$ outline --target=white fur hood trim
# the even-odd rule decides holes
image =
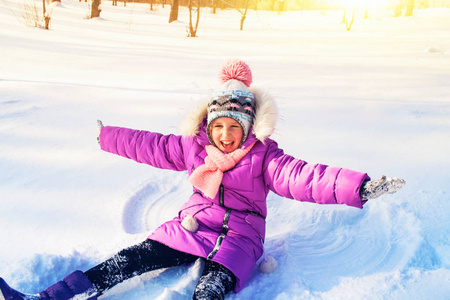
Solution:
[[[252,130],[258,140],[264,142],[267,138],[271,136],[274,131],[278,117],[278,109],[275,100],[265,89],[253,87],[249,89],[255,97],[256,103],[256,113]],[[207,106],[211,98],[210,96],[198,102],[196,106],[184,119],[181,124],[180,130],[182,135],[187,136],[196,136],[199,132],[200,126],[203,120],[207,115]]]

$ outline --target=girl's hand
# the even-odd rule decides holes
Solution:
[[[101,120],[97,120],[97,140],[100,145],[100,141],[99,136],[101,131],[104,126]]]
[[[392,194],[398,191],[404,186],[405,182],[402,178],[388,178],[384,175],[379,179],[371,181],[366,181],[361,187],[360,194],[363,201],[376,198],[384,194]]]

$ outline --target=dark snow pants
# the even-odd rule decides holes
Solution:
[[[165,245],[152,240],[146,240],[140,244],[124,249],[111,258],[87,271],[84,273],[94,285],[98,292],[98,296],[114,286],[130,278],[153,270],[189,264],[194,262],[198,257],[172,249]],[[198,300],[207,300],[224,299],[226,294],[232,290],[236,283],[236,278],[233,273],[223,266],[212,261],[206,260],[204,269],[194,292],[193,299]]]

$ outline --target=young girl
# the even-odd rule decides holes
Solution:
[[[275,127],[277,111],[274,101],[269,95],[258,89],[248,89],[253,79],[248,64],[238,60],[232,60],[223,64],[220,76],[223,84],[208,101],[203,103],[189,117],[183,127],[184,132],[182,136],[162,134],[117,127],[104,126],[99,122],[100,133],[99,138],[101,149],[154,167],[179,171],[188,171],[190,183],[194,186],[192,195],[180,209],[177,217],[161,225],[142,243],[123,250],[113,257],[85,272],[76,271],[38,295],[25,295],[9,287],[4,280],[0,278],[1,299],[69,299],[75,296],[79,299],[95,299],[113,286],[134,276],[157,269],[189,264],[200,258],[204,259],[205,265],[192,299],[223,299],[229,291],[239,292],[245,285],[257,262],[262,256],[265,236],[266,198],[270,190],[286,198],[323,204],[343,204],[361,208],[366,201],[386,193],[394,193],[404,185],[403,179],[383,177],[371,182],[367,174],[320,164],[310,164],[283,153],[275,141],[269,138]],[[267,263],[259,268],[268,273],[275,266]]]

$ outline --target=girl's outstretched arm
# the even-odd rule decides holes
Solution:
[[[367,200],[375,198],[387,193],[390,194],[400,190],[405,183],[404,179],[394,178],[387,178],[384,176],[377,180],[371,181],[367,174],[343,168],[338,168],[320,164],[311,164],[286,154],[278,146],[274,141],[269,146],[267,153],[264,169],[264,180],[269,189],[281,196],[301,201],[313,202],[321,204],[344,204],[360,208]]]
[[[348,169],[328,166],[323,164],[312,164],[284,153],[274,141],[268,147],[267,154],[265,159],[264,172],[264,180],[269,189],[281,196],[300,201],[313,202],[321,204],[344,204],[355,207],[362,208],[363,202],[360,196],[360,189],[363,183],[371,179],[366,173],[354,171]]]
[[[367,200],[375,198],[387,193],[393,193],[401,189],[405,183],[404,179],[383,177],[377,180],[371,181],[367,174],[343,168],[338,168],[320,164],[311,164],[283,153],[278,147],[276,143],[272,142],[269,146],[265,162],[264,171],[264,180],[269,189],[284,197],[302,201],[313,202],[321,204],[344,204],[360,208]]]
[[[180,136],[172,135],[165,135],[158,133],[131,129],[119,127],[107,126],[104,127],[100,120],[97,124],[99,131],[99,142],[102,150],[131,159],[137,162],[146,164],[163,169],[169,169],[178,171],[182,171],[186,170],[185,158],[186,151],[191,145],[191,139]]]

